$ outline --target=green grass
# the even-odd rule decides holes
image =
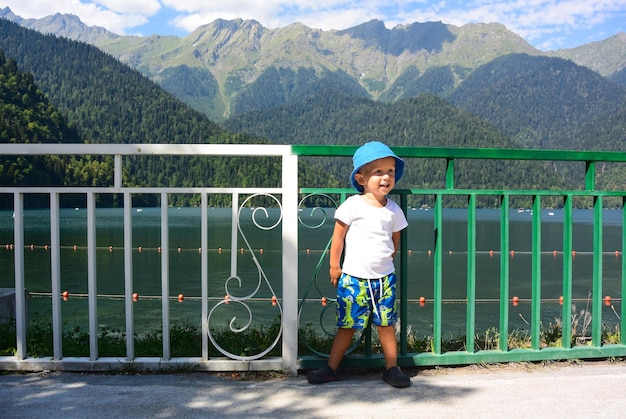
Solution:
[[[270,347],[281,329],[277,318],[271,325],[236,333],[226,329],[212,329],[211,333],[223,349],[238,356],[249,356],[257,354]],[[170,329],[170,352],[172,357],[192,357],[201,355],[201,329],[192,325],[173,325]],[[52,325],[49,321],[41,319],[33,319],[28,326],[26,352],[33,357],[47,357],[53,355],[53,338]],[[126,335],[123,331],[100,327],[98,334],[98,355],[104,357],[126,357]],[[64,329],[62,337],[63,355],[67,357],[89,357],[89,331],[76,327]],[[310,347],[321,353],[329,353],[333,336],[319,333],[309,327],[304,327],[299,334],[300,355],[314,355]],[[162,356],[163,340],[162,331],[158,330],[134,336],[135,356],[157,357]],[[14,322],[0,325],[0,356],[13,356],[16,351],[16,331]],[[419,336],[409,328],[407,344],[409,353],[431,352],[433,344],[432,336]],[[561,347],[560,321],[542,327],[541,336],[541,347]],[[475,336],[474,342],[477,350],[488,350],[497,349],[499,344],[499,331],[493,328]],[[517,330],[509,334],[509,349],[531,347],[530,332],[523,330]],[[447,337],[442,343],[442,351],[447,352],[465,350],[465,335]],[[620,328],[604,326],[602,332],[602,344],[620,343]],[[588,341],[587,337],[573,330],[572,344],[584,344]],[[372,329],[372,353],[381,353],[375,330]],[[277,344],[267,356],[280,356],[281,345]],[[365,349],[365,343],[355,341],[356,346],[355,353],[362,353]],[[223,356],[220,352],[210,343],[209,356]]]

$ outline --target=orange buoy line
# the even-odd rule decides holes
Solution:
[[[184,248],[180,246],[169,249],[178,253],[192,251],[202,253],[202,248]],[[39,249],[49,250],[52,246],[48,244],[39,245],[37,244],[24,245],[24,248],[32,250]],[[117,250],[124,250],[123,246],[118,246],[110,245],[108,246],[96,246],[96,250],[108,250],[111,252]],[[75,245],[61,245],[60,249],[71,249],[76,250],[87,249],[89,246],[73,244]],[[430,256],[433,254],[432,250],[417,251],[412,249],[408,249],[406,254],[411,255],[424,253]],[[307,254],[316,253],[329,253],[329,250],[315,249],[305,248],[307,249],[301,250]],[[477,254],[488,254],[491,256],[502,253],[498,250],[481,250],[474,252]],[[162,246],[156,246],[147,248],[143,246],[137,246],[137,251],[142,252],[147,249],[154,249],[158,252],[162,252]],[[516,254],[522,254],[526,255],[534,253],[530,251],[508,250],[508,252],[512,257]],[[572,256],[581,255],[593,255],[594,251],[580,251],[572,250]],[[217,247],[206,249],[209,251],[216,251],[220,254],[225,251],[229,252],[230,248]],[[603,255],[613,254],[618,258],[623,252],[619,250],[613,251],[602,251]],[[0,244],[0,248],[7,250],[14,250],[14,243],[8,243],[6,244]],[[452,250],[446,252],[451,255],[456,254],[467,254],[468,252],[464,250]],[[550,251],[541,251],[540,254],[552,254],[555,256],[564,252],[557,250]],[[267,252],[279,252],[282,250],[268,250],[264,248],[256,250],[259,254],[263,254]],[[248,250],[240,247],[239,251],[242,255]]]
[[[60,293],[60,297],[66,301],[71,298],[88,298],[90,294],[84,293],[71,293],[67,290]],[[182,293],[180,293],[175,296],[169,296],[169,300],[176,300],[179,302],[183,302],[187,300],[194,301],[201,301],[202,297],[188,296]],[[133,301],[144,300],[162,300],[162,296],[150,295],[141,295],[135,291],[131,296]],[[277,305],[280,299],[276,296],[270,297],[252,297],[242,301],[253,301],[257,302],[262,301],[266,301],[272,303],[272,305]],[[117,300],[124,300],[126,295],[117,294],[97,294],[97,298]],[[207,297],[207,301],[217,301],[215,302],[226,300],[226,303],[233,300],[237,301],[236,297],[232,299],[227,294],[223,297]],[[29,296],[36,297],[51,297],[53,293],[47,292],[28,292]]]

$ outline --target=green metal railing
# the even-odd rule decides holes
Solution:
[[[400,327],[399,360],[401,365],[425,366],[482,363],[618,357],[626,356],[626,304],[621,304],[619,331],[619,343],[602,344],[602,315],[603,199],[607,197],[619,197],[622,201],[622,254],[626,246],[626,235],[623,228],[626,224],[626,190],[597,190],[595,176],[597,162],[626,163],[626,152],[589,152],[542,150],[470,149],[405,147],[392,147],[399,156],[409,160],[413,158],[445,160],[445,187],[440,189],[426,189],[394,190],[394,194],[399,195],[402,208],[407,211],[408,198],[413,195],[432,196],[434,201],[433,300],[433,319],[431,352],[410,353],[407,348],[407,327]],[[538,189],[534,190],[504,189],[493,190],[457,189],[454,183],[456,161],[467,159],[490,160],[519,160],[565,162],[585,162],[584,188],[573,190]],[[482,196],[498,196],[500,200],[500,254],[499,330],[505,332],[499,334],[497,349],[475,350],[476,300],[476,220],[477,200]],[[451,196],[467,196],[467,268],[465,345],[463,350],[446,351],[442,349],[443,268],[444,260],[443,240],[444,200]],[[510,291],[510,214],[512,197],[526,197],[532,201],[532,226],[531,253],[532,265],[530,339],[529,347],[511,349],[509,339],[509,306],[512,302]],[[541,347],[542,231],[541,216],[542,198],[555,196],[563,198],[563,249],[561,346]],[[591,335],[589,341],[579,345],[572,345],[572,302],[573,275],[572,258],[564,256],[573,254],[573,202],[577,197],[593,200],[593,276],[590,296],[592,309]],[[340,146],[292,146],[292,152],[299,156],[351,156],[358,147]],[[407,326],[407,291],[408,277],[406,252],[402,251],[396,263],[400,274],[400,323]],[[371,348],[367,348],[364,355],[352,355],[344,359],[344,366],[384,366],[382,356],[371,356]],[[323,193],[328,194],[353,194],[349,189],[300,188],[301,194]],[[304,356],[299,363],[304,368],[317,366],[324,362],[321,357]],[[621,302],[626,290],[626,262],[622,257],[621,294],[611,302]],[[403,231],[401,249],[407,249],[407,232]]]

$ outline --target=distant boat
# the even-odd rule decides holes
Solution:
[[[136,212],[141,212],[144,210],[140,208],[138,208],[137,207]]]
[[[518,208],[518,213],[523,213],[524,212],[524,208]]]
[[[549,217],[550,216],[553,216],[554,214],[554,212],[550,212],[552,211],[548,212]]]

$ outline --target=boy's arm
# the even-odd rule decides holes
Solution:
[[[399,247],[400,243],[401,231],[397,231],[392,233],[392,239],[394,247],[394,251],[392,255],[392,258],[395,258],[395,256]]]
[[[340,263],[344,245],[344,240],[348,229],[348,225],[338,220],[336,220],[334,228],[330,250],[330,268],[329,272],[330,276],[330,281],[333,286],[337,286],[339,278],[342,272]]]

